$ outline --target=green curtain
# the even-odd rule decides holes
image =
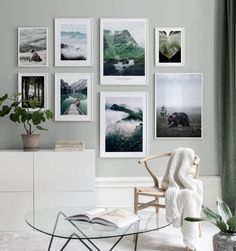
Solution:
[[[219,159],[223,199],[233,211],[235,210],[236,196],[236,78],[236,49],[235,51],[236,43],[235,31],[236,27],[236,7],[235,0],[218,0],[218,11],[216,19],[218,23],[217,30],[217,52],[216,50],[217,58],[217,87],[218,107],[217,112],[218,116],[219,148]]]

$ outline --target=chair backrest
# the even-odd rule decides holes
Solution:
[[[170,157],[172,154],[172,152],[167,152],[169,153],[163,153],[161,154],[148,156],[137,162],[140,164],[144,164],[145,167],[147,171],[151,176],[153,180],[154,184],[155,187],[159,188],[159,182],[156,176],[151,170],[149,167],[147,162],[154,159],[164,157]],[[199,174],[200,162],[200,157],[197,155],[195,155],[194,161],[193,163],[196,167],[194,178],[197,178]]]

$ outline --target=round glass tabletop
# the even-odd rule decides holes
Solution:
[[[57,237],[61,238],[82,239],[94,239],[115,237],[138,234],[152,231],[160,229],[168,226],[172,223],[168,223],[165,218],[165,214],[161,213],[156,214],[155,212],[146,210],[141,210],[138,214],[140,219],[134,223],[128,226],[122,228],[118,228],[106,226],[99,224],[94,223],[90,223],[83,221],[68,221],[66,217],[78,214],[92,209],[84,208],[52,208],[50,209],[45,209],[37,210],[34,212],[29,212],[25,217],[26,222],[34,229],[48,235]],[[131,208],[129,211],[132,212]]]

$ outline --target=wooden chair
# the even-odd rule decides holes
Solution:
[[[149,156],[143,159],[138,162],[140,164],[144,164],[145,168],[152,178],[154,184],[151,186],[146,187],[146,186],[139,187],[135,187],[134,190],[134,211],[136,215],[140,209],[141,210],[146,208],[149,207],[155,207],[157,213],[158,213],[160,208],[165,208],[164,197],[165,199],[165,190],[164,190],[160,187],[159,182],[155,174],[153,173],[148,165],[148,161],[164,157],[170,157],[172,153],[168,152],[169,153],[164,153],[162,154]],[[199,174],[200,162],[200,157],[196,155],[193,163],[196,167],[194,178],[197,178]],[[149,198],[153,198],[147,202],[140,202],[139,197],[140,196],[146,196]],[[200,223],[199,226],[199,237],[201,237],[201,232]],[[160,199],[162,199],[164,203],[160,203]],[[190,250],[187,246],[185,250]]]

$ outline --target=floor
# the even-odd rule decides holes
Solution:
[[[141,235],[140,234],[138,245],[138,251],[181,251],[185,250],[181,235],[180,230],[172,227],[168,227],[157,232],[153,232]],[[6,232],[2,232],[0,235],[0,251],[46,251],[49,243],[49,238],[40,233],[19,233],[21,232],[14,233]],[[216,228],[210,223],[204,222],[202,225],[202,237],[199,241],[199,251],[212,251],[212,235],[218,232]],[[122,240],[114,250],[115,251],[126,251],[133,250],[133,237],[127,237]],[[95,241],[102,251],[110,250],[108,249],[114,244],[115,240],[113,239],[109,239],[105,240]],[[85,251],[88,250],[81,245],[81,244],[76,241],[72,241],[65,249],[65,251]],[[51,251],[59,251],[64,242],[61,240],[57,239],[53,245]]]

